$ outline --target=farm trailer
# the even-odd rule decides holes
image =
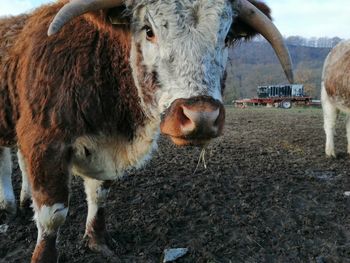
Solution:
[[[291,108],[293,104],[294,105],[309,106],[314,105],[318,105],[318,102],[314,100],[309,96],[304,95],[304,89],[303,85],[299,84],[293,84],[289,85],[276,85],[262,86],[258,86],[257,91],[257,97],[253,98],[243,99],[233,101],[235,106],[243,108],[249,106],[260,106],[281,107],[287,109]]]

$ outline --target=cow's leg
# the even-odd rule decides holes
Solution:
[[[50,180],[50,182],[46,182],[43,185],[38,182],[30,181],[33,186],[33,196],[34,216],[38,231],[37,243],[32,258],[32,263],[56,263],[58,259],[58,253],[56,247],[56,240],[60,226],[64,223],[68,212],[68,177],[62,174],[58,177],[55,173]]]
[[[101,253],[105,256],[111,256],[114,254],[111,249],[113,241],[106,230],[105,219],[105,203],[108,196],[110,186],[111,186],[112,181],[101,181],[85,177],[84,178],[84,182],[85,190],[87,198],[88,210],[88,214],[86,223],[85,238],[87,240],[89,248],[93,251]]]
[[[18,162],[22,175],[22,184],[20,196],[20,209],[26,212],[31,210],[31,202],[32,204],[31,197],[31,193],[27,171],[27,169],[24,158],[19,148],[17,152]]]
[[[347,151],[349,155],[350,153],[350,114],[348,114],[346,119],[346,123],[347,139],[348,144],[347,147]]]
[[[9,148],[0,147],[0,213],[3,214],[6,219],[15,215],[16,213],[16,203],[11,179],[12,169],[11,153]]]
[[[58,253],[56,247],[56,240],[60,226],[64,223],[68,212],[69,188],[70,178],[68,170],[69,165],[69,151],[65,145],[61,143],[52,143],[53,145],[46,144],[41,141],[34,141],[25,145],[21,142],[21,152],[25,158],[26,170],[28,174],[32,192],[34,215],[38,231],[37,243],[32,258],[32,263],[56,263],[58,258]]]
[[[326,136],[326,140],[325,151],[326,155],[330,157],[334,157],[336,156],[334,148],[334,141],[335,127],[337,115],[337,109],[333,103],[331,103],[325,90],[323,86],[321,96],[322,100],[322,104],[324,120],[324,128]]]

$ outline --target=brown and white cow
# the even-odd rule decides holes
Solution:
[[[55,262],[57,258],[55,243],[59,228],[64,222],[68,211],[70,176],[74,174],[83,176],[88,205],[86,231],[89,247],[106,255],[111,255],[104,226],[104,203],[107,197],[111,181],[120,177],[126,169],[140,166],[149,159],[160,131],[169,136],[176,145],[203,145],[222,133],[225,115],[222,101],[228,45],[238,39],[251,37],[260,32],[274,47],[288,78],[292,81],[292,65],[281,35],[269,19],[269,8],[263,3],[251,0],[79,0],[63,1],[41,7],[30,14],[0,20],[0,145],[7,147],[18,146],[20,163],[23,172],[28,175],[29,183],[24,183],[22,200],[28,200],[31,191],[38,233],[37,243],[31,262]],[[10,176],[11,171],[10,150],[2,147],[0,161],[1,171],[0,208],[13,213],[15,208]]]
[[[339,43],[330,53],[325,60],[322,79],[321,97],[324,119],[324,127],[326,135],[326,141],[325,152],[328,157],[336,157],[334,146],[334,139],[336,119],[339,111],[347,113],[346,127],[348,144],[347,151],[350,155],[350,79],[350,39]]]

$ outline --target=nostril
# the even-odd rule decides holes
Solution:
[[[184,106],[182,106],[183,114],[192,122],[197,122],[202,118],[201,113],[201,112],[191,110]]]
[[[220,120],[221,122],[220,117],[220,111],[219,111],[217,116],[213,124],[214,127],[216,127],[220,125]]]
[[[184,106],[182,106],[183,115],[188,119],[187,123],[185,124],[187,125],[186,129],[191,128],[190,130],[194,130],[196,126],[204,128],[205,127],[211,129],[211,128],[215,128],[219,126],[219,122],[220,110],[218,107],[216,110],[205,111],[201,110],[197,111],[190,109]]]
[[[220,109],[215,110],[212,114],[211,117],[210,117],[214,127],[218,126],[219,125]]]
[[[185,125],[184,126],[192,123],[192,121],[190,117],[190,116],[185,113],[185,109],[182,107],[180,107],[178,114],[178,118],[181,125]]]
[[[189,133],[187,132],[191,132],[195,129],[196,125],[196,120],[192,118],[194,117],[191,113],[186,107],[182,106],[179,109],[178,114],[178,118],[182,132]]]
[[[217,122],[219,118],[220,113],[220,109],[219,108],[213,111],[195,111],[189,110],[185,108],[184,111],[185,115],[194,122],[197,123],[195,122],[201,123],[201,122],[205,123],[209,125],[216,125]]]

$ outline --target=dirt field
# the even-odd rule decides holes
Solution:
[[[350,160],[346,153],[346,145],[344,116],[340,116],[337,127],[338,135],[335,140],[338,154],[338,159],[327,159],[324,154],[324,136],[321,109],[297,109],[285,110],[260,108],[262,109],[228,109],[225,135],[211,144],[207,152],[207,170],[201,164],[194,174],[201,149],[191,148],[176,148],[165,139],[161,139],[159,150],[149,165],[140,171],[130,172],[129,176],[113,185],[108,204],[107,226],[118,245],[118,251],[122,262],[161,262],[164,248],[189,247],[189,253],[176,262],[284,262],[350,262],[350,198],[344,195],[344,191],[350,191]],[[82,245],[86,212],[85,198],[80,179],[76,178],[73,182],[69,216],[61,232],[59,246],[61,254],[59,262],[112,262],[86,250]],[[0,234],[0,262],[28,262],[36,241],[36,229],[34,223],[27,218],[19,216],[10,225],[6,234]],[[19,191],[19,175],[16,167],[15,184],[17,195]]]

